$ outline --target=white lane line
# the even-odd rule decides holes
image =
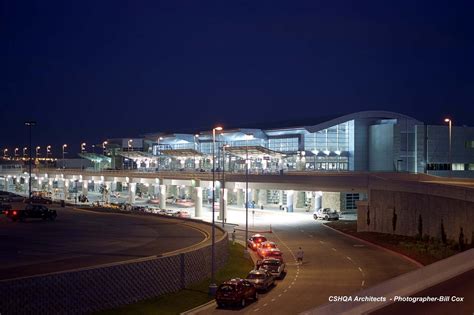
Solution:
[[[291,285],[287,288],[289,289],[293,286]]]
[[[347,256],[346,256],[347,259],[351,261],[353,260],[349,257]]]
[[[320,240],[319,242],[322,244],[325,244],[325,242]]]
[[[300,231],[304,233],[304,230],[300,230]]]
[[[332,248],[333,251],[338,251],[334,248]]]
[[[364,286],[365,282],[365,280],[363,280],[361,284],[362,288]]]
[[[363,273],[363,269],[362,271],[361,267],[358,267],[359,271],[362,273]]]
[[[365,247],[365,245],[359,244],[354,244],[353,247]]]
[[[293,285],[294,285],[295,281],[294,281],[290,284]]]
[[[255,311],[253,312],[257,312],[261,309],[257,308],[253,310]]]
[[[266,303],[262,306],[265,307],[269,304],[267,303]]]
[[[278,297],[281,297],[282,295],[283,294],[279,294]]]
[[[287,291],[287,289],[286,289],[282,292],[286,293]]]
[[[273,302],[275,301],[275,298],[274,298],[270,301]]]

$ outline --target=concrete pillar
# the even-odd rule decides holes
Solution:
[[[263,206],[267,204],[267,190],[263,189],[259,189],[258,192],[258,205],[259,207]]]
[[[285,191],[281,190],[279,192],[279,205],[283,206],[284,204],[284,192]]]
[[[66,200],[68,199],[69,195],[69,184],[70,184],[68,179],[64,179],[66,180],[63,180],[63,199]]]
[[[227,217],[227,205],[228,195],[228,191],[225,187],[224,189],[221,189],[220,192],[221,192],[219,201],[220,204],[219,219],[222,220],[226,221],[225,220]]]
[[[128,186],[129,194],[129,199],[128,199],[130,204],[133,204],[135,201],[136,187],[137,183],[132,183],[130,182]]]
[[[106,203],[110,203],[110,194],[112,191],[112,182],[110,181],[105,181],[104,183],[106,187],[107,192],[104,195],[104,202]]]
[[[305,208],[306,194],[304,191],[297,191],[295,195],[296,197],[296,208]]]
[[[287,196],[287,212],[294,212],[294,198],[295,192],[292,190],[288,190],[287,192],[286,190]]]
[[[160,202],[159,202],[161,210],[166,208],[166,185],[159,185],[160,189],[159,190],[159,196]]]
[[[322,199],[322,208],[330,208],[339,211],[341,211],[341,193],[339,192],[323,192]]]
[[[195,217],[201,217],[202,215],[203,194],[201,187],[195,187],[194,190],[194,194],[195,212]]]
[[[175,196],[173,197],[178,198],[178,189],[177,185],[169,185],[168,187],[170,195],[171,196]]]
[[[256,202],[254,203],[256,204],[258,200],[257,199],[257,190],[255,189],[249,189],[249,196],[248,200],[249,198],[249,203],[252,204],[252,202]]]
[[[83,180],[82,185],[82,195],[86,196],[87,198],[88,192],[88,180]],[[50,187],[50,183],[49,181],[48,190]]]
[[[312,212],[321,208],[322,194],[321,192],[312,192],[311,195],[311,200],[310,211],[312,211]]]
[[[242,189],[237,189],[236,194],[236,203],[237,207],[244,207],[245,197],[244,190]]]

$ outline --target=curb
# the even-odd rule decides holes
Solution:
[[[405,255],[379,245],[355,236],[343,232],[331,227],[326,225],[327,224],[322,224],[323,226],[345,236],[375,247],[377,248],[385,251],[398,256],[412,263],[418,267],[420,268],[426,266],[419,262]]]

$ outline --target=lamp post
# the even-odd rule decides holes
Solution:
[[[247,242],[248,236],[248,205],[249,201],[248,190],[249,190],[248,186],[249,178],[248,180],[249,172],[249,166],[248,147],[248,140],[249,140],[253,139],[253,135],[247,135],[249,134],[245,135],[246,145],[246,160],[245,162],[246,166],[245,170],[246,180],[246,196],[245,201],[246,215],[246,219],[245,238],[245,242]],[[244,253],[248,253],[246,249]]]
[[[106,146],[108,143],[108,141],[104,141],[102,144],[103,151],[103,155],[106,155]]]
[[[62,158],[64,161],[65,157],[65,153],[68,153],[66,152],[65,151],[66,147],[67,149],[67,144],[63,144],[62,147]]]
[[[51,154],[51,145],[48,145],[46,148],[46,157],[49,157]]]
[[[3,150],[4,156],[5,159],[7,156],[8,148],[6,148]]]
[[[449,169],[451,172],[452,168],[452,121],[450,118],[446,118],[445,117],[444,122],[448,123],[449,135]]]
[[[14,153],[14,157],[18,157],[18,154],[19,148],[15,148]]]
[[[222,146],[223,154],[222,176],[222,187],[221,196],[225,196],[224,195],[225,191],[225,164],[226,160],[225,153],[225,148],[231,146],[227,144],[226,144]],[[222,226],[224,229],[225,223],[225,209],[226,205],[225,204],[226,200],[223,199],[223,197],[222,198]]]
[[[27,156],[26,152],[28,148],[26,147],[24,147],[23,150],[23,157],[26,157]]]
[[[40,158],[39,157],[40,152],[39,151],[41,147],[39,146],[37,146],[36,149],[36,159]]]
[[[160,150],[160,140],[163,140],[163,137],[159,137],[157,140],[157,148],[156,152],[158,157],[157,160],[158,164],[157,167],[158,173],[160,170],[160,162],[161,158],[160,153],[161,155]]]
[[[86,150],[86,143],[84,142],[82,143],[81,144],[81,153],[84,153]]]
[[[212,129],[212,167],[213,165],[212,174],[212,235],[211,258],[211,283],[209,286],[209,291],[210,295],[214,295],[215,291],[217,287],[215,283],[215,132],[223,130],[224,129],[219,126]]]
[[[29,149],[30,147],[29,154],[29,197],[30,199],[32,194],[31,189],[31,181],[32,163],[32,127],[36,125],[36,122],[34,121],[26,121],[25,124],[25,126],[29,127]],[[23,148],[26,149],[26,148],[27,147]]]
[[[133,151],[133,147],[132,142],[133,144],[133,139],[129,139],[128,142],[128,151]]]

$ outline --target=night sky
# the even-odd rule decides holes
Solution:
[[[2,1],[0,9],[1,59],[0,117],[0,148],[23,147],[28,139],[24,120],[36,120],[34,144],[44,147],[51,143],[59,153],[61,144],[68,143],[72,151],[78,151],[81,142],[99,143],[107,138],[138,136],[146,132],[205,130],[218,123],[234,127],[241,125],[305,119],[372,109],[401,112],[426,122],[440,124],[446,114],[451,115],[455,125],[474,125],[474,1],[188,1]]]

